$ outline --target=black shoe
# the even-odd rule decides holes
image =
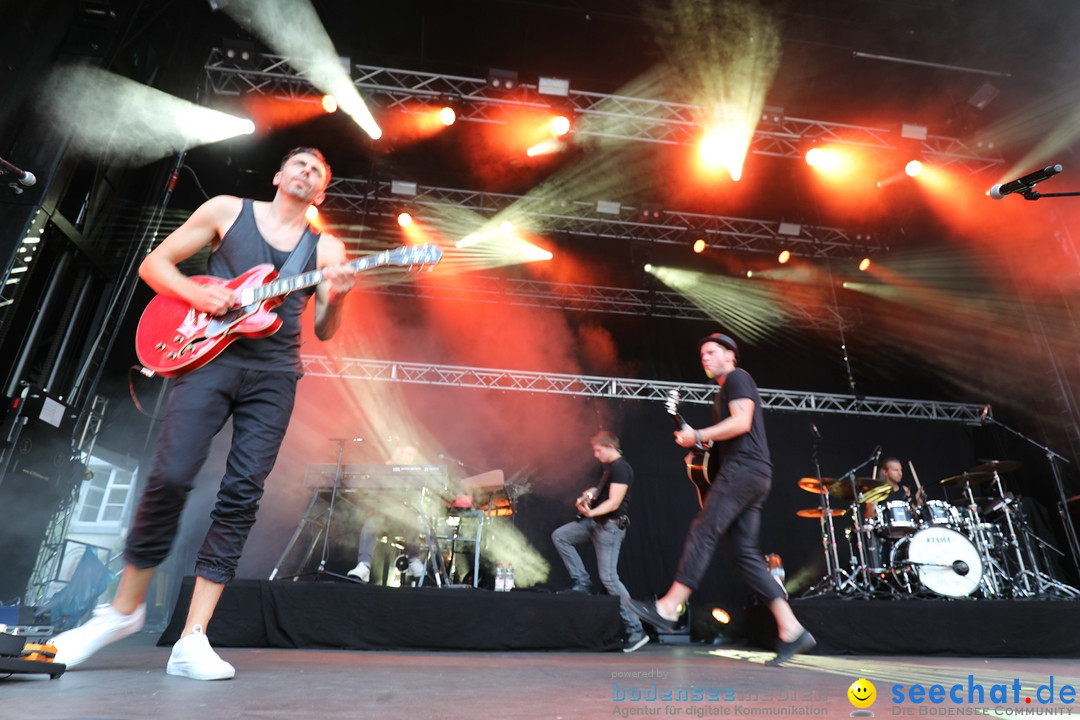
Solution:
[[[629,638],[623,648],[623,653],[631,653],[636,651],[642,647],[650,641],[649,636],[643,633],[640,636]]]
[[[658,630],[673,631],[677,630],[678,620],[670,620],[660,615],[656,608],[655,602],[651,601],[646,601],[624,598],[624,602],[630,610],[640,618],[654,626]]]
[[[778,666],[783,663],[792,658],[795,654],[807,652],[816,645],[816,641],[810,633],[804,629],[800,635],[794,640],[789,642],[778,640],[776,657],[766,662],[765,665],[772,667]]]
[[[567,595],[572,594],[583,594],[587,595],[591,594],[591,588],[588,586],[575,584],[571,587],[559,591],[555,594]]]

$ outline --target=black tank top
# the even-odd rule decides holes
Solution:
[[[282,324],[276,333],[262,338],[240,338],[229,345],[213,362],[261,370],[301,372],[299,355],[302,313],[308,300],[315,291],[313,287],[297,291],[286,296],[284,302],[272,311],[282,319]],[[276,249],[267,243],[257,228],[251,199],[244,199],[241,212],[215,251],[211,253],[207,266],[207,274],[222,278],[233,278],[260,264],[271,263],[279,272],[290,254]],[[306,266],[296,274],[316,269],[317,263],[316,253],[312,252]]]

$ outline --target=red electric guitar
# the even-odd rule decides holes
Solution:
[[[703,444],[697,444],[690,449],[686,462],[688,477],[695,487],[699,500],[699,504],[703,506],[706,495],[710,488],[715,471],[713,459],[710,454],[711,446]],[[665,406],[674,423],[676,430],[680,430],[689,426],[678,412],[679,392],[673,389],[669,391]]]
[[[265,337],[277,331],[283,321],[270,310],[281,304],[288,293],[316,285],[325,278],[322,269],[279,280],[272,264],[261,264],[230,280],[207,276],[195,276],[190,279],[203,284],[218,284],[237,291],[238,305],[223,315],[217,316],[197,311],[182,300],[164,295],[155,296],[143,312],[136,333],[135,341],[138,358],[145,367],[162,376],[176,376],[203,366],[219,355],[230,343],[241,337]],[[436,246],[406,246],[358,258],[342,265],[356,272],[386,265],[409,266],[433,265],[440,261],[442,253]]]

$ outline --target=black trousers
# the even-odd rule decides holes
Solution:
[[[139,503],[125,549],[125,560],[138,568],[156,567],[167,557],[177,533],[183,507],[197,475],[209,453],[211,442],[231,415],[233,426],[232,442],[209,529],[197,556],[195,574],[215,582],[226,583],[233,579],[239,558],[254,521],[266,478],[274,466],[293,408],[297,378],[295,373],[250,370],[212,362],[177,379],[170,393],[163,422],[156,444],[153,465]]]
[[[706,497],[706,502],[691,524],[675,576],[676,581],[696,590],[709,566],[719,538],[726,535],[729,551],[740,575],[752,590],[767,603],[786,594],[783,589],[769,572],[759,545],[760,521],[761,511],[771,485],[771,472],[767,466],[749,466],[729,461],[719,471]]]

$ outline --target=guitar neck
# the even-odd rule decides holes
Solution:
[[[318,269],[287,278],[279,278],[263,285],[243,289],[240,295],[240,305],[244,306],[270,298],[281,296],[303,289],[317,285],[324,279],[325,275],[323,269]],[[340,266],[349,269],[354,273],[390,263],[390,250],[355,259]]]

